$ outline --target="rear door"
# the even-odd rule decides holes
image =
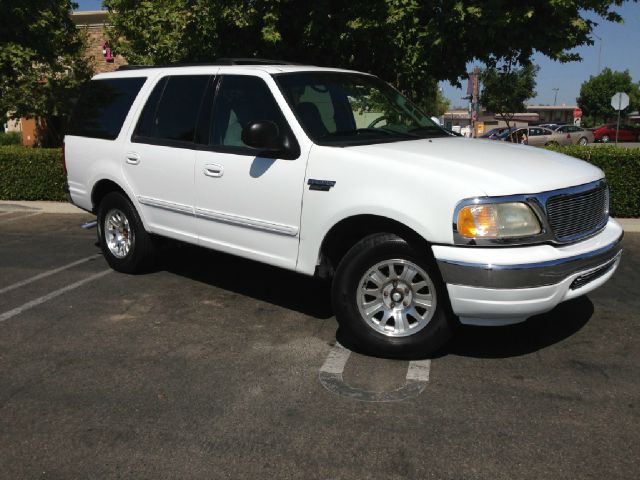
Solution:
[[[537,127],[529,128],[528,137],[528,145],[533,146],[541,146],[546,144],[548,140],[549,135],[545,135],[545,133],[548,130]],[[550,133],[552,132],[548,131],[550,135]]]
[[[194,139],[202,101],[205,91],[212,81],[212,75],[167,75],[158,80],[143,109],[131,138],[126,141],[122,161],[124,175],[135,195],[147,224],[152,232],[187,241],[198,242],[193,208],[195,198],[193,177],[195,160]]]

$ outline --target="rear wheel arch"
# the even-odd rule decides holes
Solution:
[[[108,193],[113,192],[118,192],[127,197],[131,201],[130,197],[122,187],[112,180],[106,179],[102,179],[95,183],[93,187],[91,195],[92,210],[95,214],[97,212],[99,205],[102,200]]]

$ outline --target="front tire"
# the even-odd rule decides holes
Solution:
[[[601,139],[602,142],[604,143],[608,143],[610,141],[610,137],[607,135],[603,135]]]
[[[119,192],[111,192],[106,195],[99,204],[97,215],[98,225],[98,239],[104,256],[111,268],[119,272],[132,274],[142,272],[148,269],[152,262],[155,251],[151,237],[146,231],[138,214],[128,198]]]
[[[586,137],[581,137],[578,142],[578,144],[582,146],[586,146],[588,143],[588,141]]]
[[[398,236],[390,234],[375,234],[365,238],[352,247],[340,262],[333,281],[332,294],[334,309],[338,321],[348,339],[359,349],[370,354],[387,357],[413,358],[431,355],[443,347],[452,335],[457,323],[450,311],[448,296],[435,262],[429,253],[411,245]]]

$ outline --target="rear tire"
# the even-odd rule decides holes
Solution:
[[[586,137],[581,137],[578,142],[578,144],[582,146],[586,146],[588,143],[588,141]]]
[[[416,248],[398,236],[391,234],[374,234],[363,239],[351,248],[338,265],[332,287],[332,295],[334,310],[341,328],[348,339],[360,350],[372,355],[400,358],[415,358],[428,356],[440,350],[452,336],[457,323],[450,309],[448,296],[435,261],[423,248]]]
[[[104,256],[111,268],[119,272],[131,274],[143,272],[149,268],[153,261],[155,250],[151,237],[146,231],[136,210],[128,198],[119,192],[111,192],[106,195],[99,204],[97,215],[98,227],[98,240]]]

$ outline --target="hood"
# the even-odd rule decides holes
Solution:
[[[440,174],[445,173],[452,176],[456,182],[463,182],[483,190],[489,196],[536,193],[584,184],[603,178],[604,174],[600,169],[584,161],[555,152],[535,147],[482,139],[447,137],[350,147],[347,149],[366,155],[371,155],[387,161],[391,159],[398,162],[407,163],[424,171],[435,170]]]

